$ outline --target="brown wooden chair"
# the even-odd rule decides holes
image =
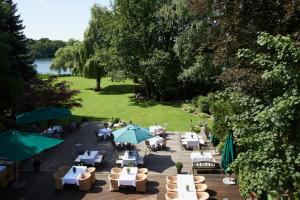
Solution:
[[[169,183],[177,184],[177,176],[166,176],[166,182]]]
[[[86,191],[90,190],[92,186],[91,179],[91,174],[89,173],[85,173],[81,175],[78,180],[79,184],[79,189],[85,191]]]
[[[54,180],[54,184],[55,190],[62,190],[63,188],[62,177],[63,179],[64,173],[60,171],[58,171],[54,173],[53,176]]]
[[[167,183],[166,186],[166,190],[169,192],[177,192],[178,191],[177,186],[177,184]]]
[[[117,191],[119,190],[118,181],[120,175],[118,174],[109,174],[108,178],[110,183],[110,191]]]
[[[139,168],[138,171],[138,173],[147,174],[148,173],[148,169],[146,168]]]
[[[199,192],[195,193],[197,194],[197,199],[200,200],[208,200],[209,198],[209,194],[206,192]]]
[[[91,182],[93,185],[96,181],[95,173],[96,169],[95,167],[88,167],[87,169],[87,173],[90,173],[91,175]]]
[[[196,184],[205,182],[205,177],[203,176],[194,176],[194,183]]]
[[[174,200],[178,198],[178,193],[176,192],[167,192],[165,196],[166,200]]]
[[[200,184],[202,183],[198,184],[195,184],[196,191],[198,192],[202,192],[206,190],[207,189],[207,185],[205,184]]]
[[[155,151],[156,149],[152,146],[151,146],[149,141],[145,140],[145,143],[147,147],[150,151]]]
[[[146,192],[147,188],[146,189],[147,181],[147,175],[145,174],[139,173],[138,175],[137,173],[136,182],[136,191],[139,192]]]
[[[121,174],[122,170],[122,168],[116,167],[115,167],[111,169],[111,173],[114,174]]]

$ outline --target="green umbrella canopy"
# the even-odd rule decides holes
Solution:
[[[72,115],[69,109],[64,108],[46,107],[48,108],[43,108],[37,109],[33,111],[28,112],[21,114],[16,117],[16,123],[19,124],[25,124],[42,121],[50,120],[55,119],[59,119],[69,117]]]
[[[222,154],[222,158],[221,165],[225,172],[229,172],[228,169],[228,168],[230,165],[234,160],[236,155],[234,142],[233,139],[233,133],[231,130],[227,137],[225,143],[224,148]]]
[[[30,158],[46,149],[53,147],[63,142],[63,140],[45,137],[34,133],[20,132],[22,131],[14,130],[13,129],[3,133],[0,133],[0,157],[4,157],[11,160],[20,161]]]
[[[219,144],[219,140],[218,137],[217,137],[213,134],[212,133],[211,140],[211,141],[214,147],[215,147]]]
[[[129,125],[125,127],[120,129],[113,132],[115,142],[125,142],[130,143],[137,144],[142,141],[149,139],[153,137],[154,136],[150,134],[148,129],[134,125]]]

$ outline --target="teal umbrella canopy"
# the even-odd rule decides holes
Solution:
[[[153,137],[153,135],[151,135],[148,129],[134,125],[129,125],[125,127],[120,129],[113,132],[115,142],[123,142],[137,144],[141,142],[142,141],[149,139]]]
[[[16,117],[16,124],[27,124],[36,122],[49,120],[66,118],[71,116],[72,115],[69,109],[65,108],[60,108],[50,107],[46,107],[48,108],[43,108],[37,109],[33,111],[28,112],[21,114]]]
[[[227,137],[225,143],[224,148],[222,154],[222,158],[221,165],[223,169],[224,169],[226,173],[229,173],[228,168],[232,162],[233,162],[236,157],[236,153],[235,148],[233,137],[233,133],[231,130]]]
[[[63,140],[45,137],[34,133],[31,133],[23,132],[16,130],[13,129],[3,133],[0,133],[0,157],[4,157],[11,160],[20,161],[30,158],[46,149],[53,147],[63,142]]]

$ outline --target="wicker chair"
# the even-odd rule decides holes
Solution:
[[[110,174],[108,177],[110,184],[110,191],[117,191],[119,190],[118,181],[120,175],[118,174]]]
[[[202,192],[206,190],[207,189],[207,185],[205,184],[195,184],[196,191],[198,192]]]
[[[70,166],[62,166],[60,167],[59,167],[58,171],[59,171],[66,174],[71,168]]]
[[[138,173],[147,174],[148,173],[148,169],[146,168],[140,168],[139,170],[138,168]]]
[[[202,183],[205,181],[205,177],[203,176],[194,176],[194,182],[195,184]]]
[[[197,192],[197,199],[200,200],[208,200],[209,198],[209,194],[206,192]]]
[[[166,176],[166,182],[169,183],[177,184],[177,176]]]
[[[79,189],[85,191],[86,191],[90,190],[92,186],[91,181],[91,174],[89,173],[84,173],[84,175],[83,173],[79,179],[78,178],[79,185]]]
[[[116,167],[115,167],[111,169],[111,173],[114,174],[121,174],[122,170],[122,168]]]
[[[145,174],[139,173],[136,178],[136,191],[139,192],[146,192],[147,188],[146,189],[147,179],[147,175]]]
[[[54,180],[54,184],[55,190],[62,190],[63,188],[62,177],[63,179],[64,173],[60,171],[58,171],[54,173],[53,176]]]
[[[167,192],[165,196],[166,200],[173,200],[178,199],[178,193],[176,192]]]
[[[95,167],[90,167],[88,168],[87,169],[87,173],[90,173],[91,175],[91,182],[93,185],[96,181],[95,173],[96,169]]]
[[[177,192],[178,191],[177,186],[177,184],[168,183],[167,185],[166,183],[166,190],[169,192]]]

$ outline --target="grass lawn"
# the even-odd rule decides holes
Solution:
[[[101,86],[103,91],[99,92],[94,92],[93,89],[95,86],[95,79],[87,79],[80,77],[62,77],[58,80],[65,80],[73,83],[72,88],[80,90],[79,96],[82,100],[82,107],[73,109],[72,111],[73,115],[81,116],[85,116],[89,118],[102,119],[109,119],[117,117],[121,118],[122,120],[131,121],[136,124],[147,127],[156,123],[162,125],[166,122],[168,124],[167,129],[174,131],[187,131],[189,130],[192,118],[194,124],[209,120],[205,118],[196,117],[188,113],[181,111],[180,107],[181,105],[177,103],[160,103],[149,101],[136,101],[130,97],[133,95],[134,85],[131,81],[121,82],[112,82],[107,78],[102,79]]]

